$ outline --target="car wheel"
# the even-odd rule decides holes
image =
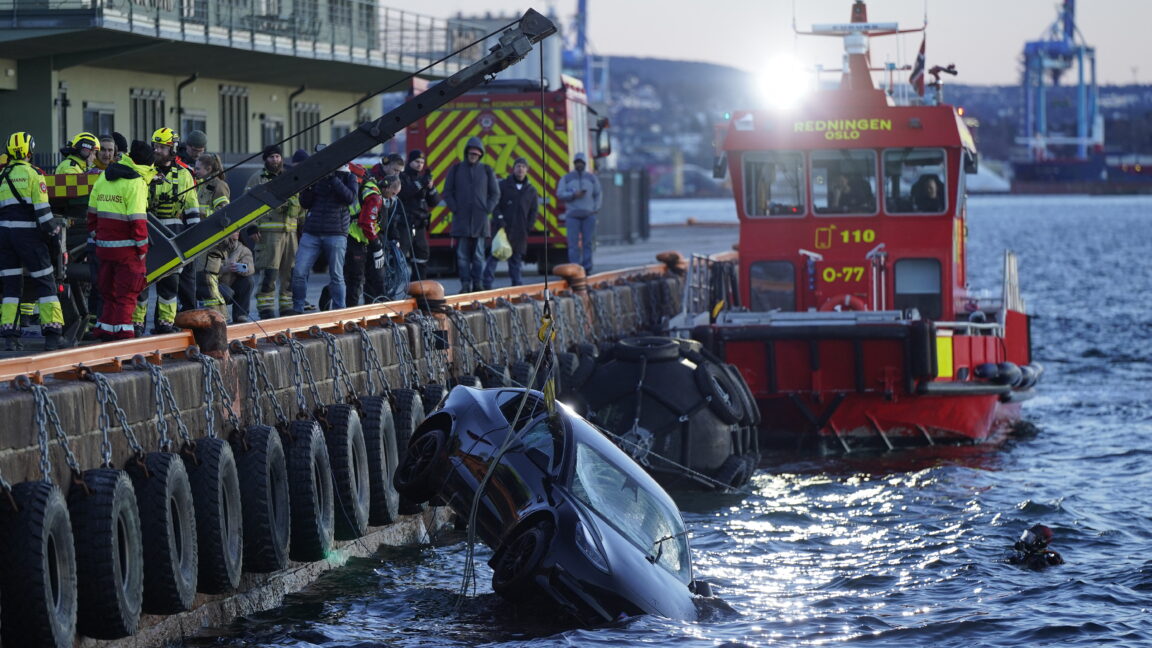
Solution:
[[[538,522],[520,533],[507,545],[497,558],[493,567],[492,587],[495,592],[508,599],[515,600],[523,599],[532,592],[535,573],[550,545],[553,528],[549,522]]]
[[[415,503],[427,502],[435,493],[444,476],[444,471],[447,466],[446,435],[443,430],[433,429],[415,438],[411,443],[394,476],[394,485],[400,495]]]

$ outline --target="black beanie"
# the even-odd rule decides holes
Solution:
[[[309,156],[307,152],[303,149],[297,149],[294,153],[291,159],[292,164],[298,164],[306,160]]]
[[[138,165],[152,165],[155,160],[152,146],[147,142],[139,140],[134,140],[131,145],[129,156],[132,161]]]
[[[123,153],[128,151],[128,143],[124,135],[118,132],[113,132],[112,136],[117,152]]]
[[[262,153],[262,159],[266,160],[269,156],[274,155],[279,155],[283,156],[283,153],[281,147],[275,144],[273,144],[265,147]]]
[[[425,157],[422,151],[418,149],[409,152],[408,157],[408,161],[409,163],[415,160],[420,159]]]

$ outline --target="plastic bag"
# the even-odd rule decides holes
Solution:
[[[497,231],[492,240],[491,251],[491,255],[498,260],[504,261],[510,258],[513,254],[513,250],[505,230],[506,229],[502,228]]]
[[[384,243],[385,261],[385,266],[383,270],[384,288],[383,297],[388,301],[408,298],[408,286],[411,276],[411,271],[398,242],[393,240]]]

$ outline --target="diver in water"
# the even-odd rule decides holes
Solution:
[[[1023,566],[1037,571],[1042,570],[1050,566],[1064,564],[1064,560],[1059,553],[1047,548],[1053,537],[1052,529],[1042,524],[1037,524],[1024,531],[1019,540],[1014,543],[1012,552],[1008,559],[1009,563]]]

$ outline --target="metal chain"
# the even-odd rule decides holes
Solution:
[[[665,281],[659,278],[654,284],[649,287],[648,294],[648,309],[650,313],[651,328],[654,330],[660,330],[660,326],[663,319],[661,305],[665,287]]]
[[[154,398],[156,405],[157,429],[160,435],[159,450],[168,452],[170,448],[169,431],[165,410],[174,417],[180,435],[185,444],[191,445],[193,441],[188,429],[184,423],[169,380],[160,367],[149,362],[142,356],[133,357],[133,364],[138,368],[149,372],[152,383]],[[209,393],[205,384],[205,395]]]
[[[402,324],[393,320],[389,320],[391,327],[391,331],[393,338],[393,343],[398,356],[400,365],[402,370],[407,369],[408,385],[413,386],[420,384],[420,375],[410,346],[408,345],[407,338],[401,330]]]
[[[569,321],[562,303],[558,299],[553,314],[557,336],[557,342],[560,348],[566,350],[571,349],[574,343]]]
[[[314,408],[319,408],[322,401],[312,368],[301,343],[291,336],[285,336],[286,342],[289,347],[294,371],[294,380],[296,384],[298,401],[301,413],[305,414],[309,412],[303,390],[302,381],[307,383],[308,391],[312,395]]]
[[[310,329],[310,334],[324,340],[328,354],[331,371],[334,375],[332,382],[333,402],[352,402],[355,398],[356,391],[351,379],[351,375],[344,362],[342,352],[338,345],[336,336],[315,326]],[[340,382],[344,384],[346,391],[345,397],[342,399],[339,393]]]
[[[576,293],[574,295],[574,303],[577,316],[582,329],[581,333],[589,335],[593,344],[599,346],[599,337],[596,328],[590,321],[583,295]]]
[[[390,385],[378,353],[365,327],[357,323],[356,328],[361,340],[363,356],[368,367],[366,374],[366,386],[369,393],[375,393],[373,373],[376,374],[382,386],[381,391],[385,393],[391,391]]]
[[[527,347],[527,332],[524,328],[523,322],[514,304],[504,298],[498,298],[497,303],[509,310],[512,330],[513,353],[518,361],[524,361],[529,350]]]
[[[645,330],[646,326],[644,314],[641,304],[640,294],[641,284],[630,283],[628,286],[632,301],[633,326],[634,326],[633,334],[638,334]]]
[[[448,349],[446,344],[441,349],[441,341],[439,333],[443,332],[437,319],[431,315],[413,312],[411,316],[416,319],[421,329],[424,341],[425,351],[428,358],[430,373],[434,374],[432,381],[442,384],[446,384],[448,372]]]
[[[452,308],[447,311],[447,315],[451,324],[456,328],[457,334],[454,339],[459,349],[460,358],[457,364],[458,375],[471,373],[473,368],[479,363],[472,358],[474,343],[470,326],[466,318],[459,309]]]
[[[249,393],[251,401],[249,423],[253,425],[261,423],[264,419],[263,399],[259,381],[259,372],[254,358],[255,350],[235,339],[229,346],[233,354],[243,354],[246,358],[246,376],[249,388]]]
[[[608,319],[604,314],[604,310],[600,303],[599,295],[600,291],[589,292],[593,312],[596,322],[593,328],[600,329],[600,337],[609,341],[614,338],[613,333],[614,327],[612,327]]]
[[[203,398],[205,402],[205,438],[217,438],[215,409],[213,406],[213,399],[214,386],[208,364],[201,361],[202,371],[202,388]],[[195,360],[200,361],[203,356],[197,353],[190,357]]]
[[[119,405],[117,397],[106,376],[99,372],[89,371],[85,376],[96,384],[98,402],[101,408],[100,423],[102,431],[106,431],[110,426],[110,419],[109,408],[115,414],[131,450],[137,455],[144,455],[145,452],[135,435],[124,411]]]
[[[213,395],[221,401],[226,412],[229,425],[235,430],[239,430],[241,426],[238,418],[232,406],[232,397],[226,387],[216,362],[211,356],[200,353],[195,357],[203,366],[206,381],[208,385],[206,390],[208,418],[214,421],[214,415],[212,405]],[[207,434],[208,438],[216,438],[215,427],[209,427]]]
[[[546,311],[544,302],[542,300],[530,299],[529,302],[532,308],[535,320],[538,322],[543,322],[546,316],[545,310]],[[554,319],[548,328],[550,328],[549,335],[554,334]],[[538,336],[534,338],[528,338],[534,340],[538,339]]]
[[[426,382],[430,384],[437,382],[434,364],[435,360],[432,352],[430,335],[423,316],[419,313],[413,311],[408,318],[415,323],[420,331],[424,354],[425,364]]]
[[[288,422],[288,418],[277,397],[275,388],[268,374],[262,352],[242,344],[233,345],[233,350],[239,350],[248,357],[250,367],[254,367],[256,376],[263,386],[263,395],[269,402],[278,423],[285,426]],[[261,396],[261,389],[253,382],[253,399],[258,403]],[[263,413],[261,409],[260,416],[263,421]]]
[[[495,363],[507,366],[508,362],[507,348],[498,342],[503,337],[499,329],[499,323],[492,309],[485,304],[481,304],[477,303],[483,314],[486,324],[490,350],[490,360]]]
[[[46,481],[51,481],[50,477],[51,467],[48,457],[48,426],[51,425],[57,440],[65,455],[65,461],[74,474],[79,475],[82,471],[65,433],[56,408],[49,396],[47,388],[41,385],[31,384],[30,388],[33,394],[36,407],[36,420],[41,456],[40,466]]]

